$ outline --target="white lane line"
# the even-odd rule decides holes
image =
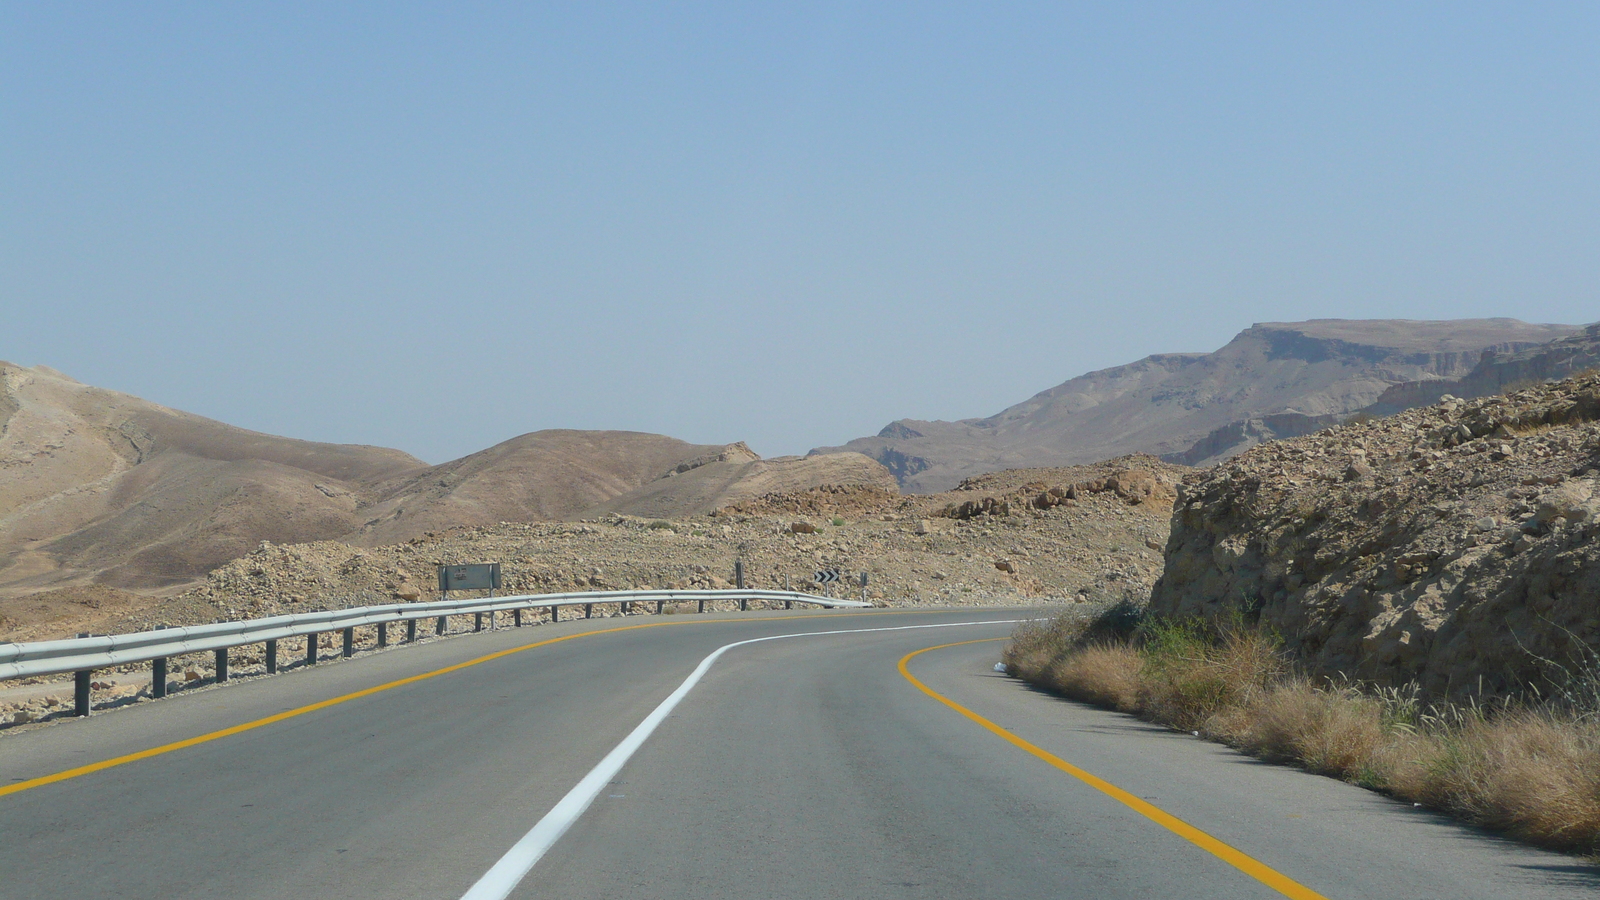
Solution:
[[[504,900],[540,859],[576,821],[656,728],[695,686],[723,653],[737,647],[761,642],[805,637],[984,625],[1013,624],[1032,620],[1017,619],[886,627],[776,635],[730,643],[719,648],[704,659],[680,686],[640,723],[630,734],[611,751],[462,896],[462,900]]]

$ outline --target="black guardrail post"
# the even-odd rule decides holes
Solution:
[[[317,661],[318,650],[317,643],[318,636],[315,632],[307,635],[306,658],[305,662],[307,666],[315,665]]]
[[[549,609],[550,611],[550,623],[555,624],[559,622],[559,604],[552,604]]]
[[[407,631],[406,640],[408,643],[417,641],[417,620],[413,618],[407,620]]]
[[[278,645],[276,639],[270,639],[265,642],[265,660],[266,670],[268,674],[276,674],[278,670]]]
[[[215,682],[219,683],[227,681],[229,677],[228,668],[228,652],[227,648],[220,648],[214,651],[215,671]]]
[[[436,635],[442,635],[446,634],[447,628],[447,616],[442,615],[437,618],[435,631]]]
[[[342,656],[348,658],[353,655],[354,645],[354,627],[345,627],[342,634],[343,639]]]
[[[748,611],[748,597],[741,597],[739,603],[740,611]]]
[[[656,614],[659,615],[663,613],[665,600],[656,600]]]
[[[585,619],[588,619],[592,617],[592,603],[585,603],[584,606],[585,615]]]
[[[793,600],[794,599],[790,598],[785,600],[785,610],[793,610]]]
[[[167,693],[167,659],[163,657],[151,660],[152,668],[151,696],[157,699],[165,697]],[[164,624],[157,624],[153,630],[165,630],[168,626]]]
[[[482,612],[475,613],[474,626],[474,632],[481,632],[483,629],[483,625],[484,617]]]
[[[90,712],[91,682],[92,670],[80,670],[75,673],[75,704],[74,715],[81,717],[88,716]]]
[[[698,607],[697,612],[701,613],[705,613],[706,600],[702,598],[698,600]]]
[[[519,628],[523,626],[523,612],[522,608],[516,608],[514,611],[514,627]]]
[[[626,616],[628,613],[629,605],[629,601],[625,600],[621,600],[619,603],[619,616]]]

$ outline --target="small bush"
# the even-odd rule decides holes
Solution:
[[[846,524],[845,520],[841,517],[835,517],[831,520],[831,524],[835,527],[840,527]]]
[[[674,524],[668,521],[658,519],[649,523],[648,528],[655,530],[668,530],[676,532],[677,528]]]
[[[1158,620],[1145,625],[1139,692],[1139,707],[1157,721],[1185,730],[1201,730],[1213,716],[1229,705],[1242,702],[1287,671],[1279,656],[1275,636],[1261,629],[1246,629],[1233,624],[1217,631],[1194,620]]]
[[[1125,712],[1136,712],[1139,708],[1140,673],[1144,662],[1138,653],[1126,645],[1094,644],[1052,662],[1045,673],[1052,683],[1060,686],[1061,691],[1070,697]]]

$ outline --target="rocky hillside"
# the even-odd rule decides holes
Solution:
[[[1433,695],[1515,692],[1530,684],[1547,691],[1560,680],[1557,665],[1579,670],[1594,665],[1587,649],[1600,643],[1600,380],[1591,374],[1503,395],[1466,400],[1446,396],[1436,405],[1256,448],[1212,470],[1193,475],[1181,490],[1165,555],[1165,570],[1150,605],[1157,613],[1223,615],[1239,608],[1280,630],[1296,653],[1316,669],[1389,685],[1416,681]]]
[[[812,451],[813,455],[849,450],[876,458],[892,471],[905,489],[920,492],[944,490],[977,473],[1012,468],[1077,464],[1138,452],[1152,453],[1187,465],[1206,465],[1265,441],[1311,433],[1367,408],[1397,384],[1421,385],[1470,375],[1487,354],[1514,354],[1571,334],[1575,325],[1531,325],[1510,318],[1432,322],[1397,320],[1322,320],[1254,325],[1215,353],[1159,355],[1075,378],[991,417],[950,422],[899,420],[875,436]]]
[[[506,523],[428,533],[397,544],[361,548],[334,541],[289,545],[264,542],[247,555],[216,568],[201,586],[158,604],[137,605],[101,590],[92,603],[40,608],[35,597],[0,601],[0,640],[31,640],[83,630],[105,633],[172,624],[403,600],[435,599],[435,565],[498,560],[509,591],[544,592],[631,588],[718,588],[730,586],[735,559],[744,560],[749,586],[811,590],[810,577],[818,568],[838,568],[850,577],[869,572],[868,596],[882,605],[951,604],[1144,596],[1157,576],[1176,485],[1187,471],[1144,456],[1085,467],[995,473],[942,495],[902,496],[892,484],[818,487],[753,495],[706,514],[668,520],[609,513],[585,522]],[[837,584],[832,590],[857,594],[859,587]]]
[[[0,362],[0,598],[89,585],[168,593],[201,580],[211,568],[249,552],[263,540],[286,544],[335,539],[364,546],[393,543],[452,527],[580,518],[608,511],[654,516],[690,515],[773,490],[795,490],[826,484],[894,486],[893,477],[878,463],[857,455],[812,459],[761,460],[743,445],[693,445],[669,437],[629,432],[544,431],[528,434],[453,462],[433,467],[397,450],[299,441],[252,432],[72,380],[44,367],[26,369]],[[66,603],[72,595],[52,593]]]

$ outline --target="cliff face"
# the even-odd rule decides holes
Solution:
[[[1600,645],[1600,404],[1600,376],[1589,375],[1504,395],[1467,401],[1448,397],[1438,405],[1259,447],[1188,479],[1180,489],[1161,578],[1153,590],[1150,609],[1160,614],[1217,616],[1240,609],[1281,631],[1293,652],[1316,670],[1391,685],[1415,681],[1435,696],[1509,692],[1530,684],[1549,687],[1552,660],[1569,666],[1583,658],[1583,647]]]
[[[923,492],[947,489],[975,474],[1009,468],[1080,464],[1141,451],[1187,465],[1207,465],[1267,440],[1309,433],[1371,406],[1395,384],[1425,384],[1468,376],[1486,355],[1512,354],[1572,333],[1574,326],[1529,324],[1510,319],[1427,322],[1399,320],[1327,321],[1255,324],[1213,354],[1158,354],[1135,363],[1082,375],[990,417],[952,422],[899,420],[873,436],[811,453],[860,452],[882,462],[908,490]]]
[[[1403,383],[1386,390],[1367,411],[1376,415],[1387,415],[1401,410],[1435,403],[1446,394],[1467,398],[1481,397],[1499,393],[1508,387],[1564,378],[1600,366],[1600,322],[1565,337],[1530,348],[1490,348],[1485,350],[1477,364],[1464,377]]]

